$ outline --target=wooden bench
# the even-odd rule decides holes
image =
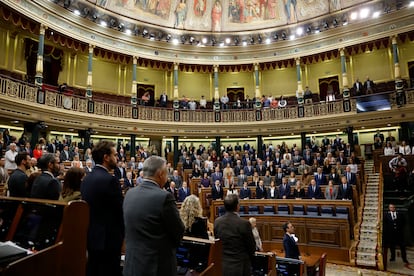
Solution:
[[[82,201],[73,201],[68,203],[61,201],[6,197],[0,197],[0,217],[4,223],[1,226],[1,233],[0,237],[2,241],[12,241],[26,248],[32,247],[39,252],[33,254],[9,264],[5,267],[0,268],[0,275],[4,276],[19,275],[85,275],[86,259],[86,242],[89,219],[89,208],[86,202]]]
[[[263,243],[263,247],[265,251],[283,248],[282,240],[284,235],[283,224],[289,221],[295,226],[296,231],[296,235],[299,239],[298,243],[302,254],[315,255],[322,255],[325,251],[330,257],[330,259],[339,263],[349,263],[350,259],[349,252],[351,248],[353,228],[355,224],[354,209],[353,205],[351,201],[320,200],[262,200],[242,200],[240,203],[243,212],[251,206],[259,208],[253,208],[256,213],[241,213],[242,218],[247,219],[250,217],[255,217],[257,221],[257,226]],[[292,213],[296,205],[302,205],[304,210],[309,206],[315,206],[320,210],[327,206],[337,209],[343,207],[348,208],[349,211],[348,216],[335,216],[334,213],[330,216],[314,215],[304,213],[303,215]],[[222,200],[216,200],[211,202],[210,221],[213,221],[219,214],[220,208],[224,208]],[[265,213],[264,209],[270,206],[273,207],[274,213]],[[280,206],[287,206],[287,213],[279,212]]]

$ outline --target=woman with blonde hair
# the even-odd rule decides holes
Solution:
[[[198,197],[194,195],[189,195],[191,196],[186,197],[180,208],[180,217],[185,227],[184,235],[201,238],[208,239],[207,218],[202,217],[202,208]]]

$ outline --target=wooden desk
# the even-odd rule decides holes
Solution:
[[[316,270],[319,266],[320,262],[320,256],[318,255],[312,255],[304,254],[301,256],[301,260],[303,260],[305,264],[305,269],[307,273],[308,276],[316,275]],[[285,255],[282,251],[278,249],[271,250],[278,256],[281,257],[285,257]]]

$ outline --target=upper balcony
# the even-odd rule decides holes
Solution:
[[[409,112],[414,107],[414,89],[405,90],[406,103],[401,106],[397,104],[397,93],[392,91],[355,98],[348,98],[327,102],[321,102],[299,105],[289,105],[283,108],[241,109],[234,109],[215,111],[211,110],[187,110],[139,106],[133,106],[125,104],[95,100],[91,101],[85,98],[47,90],[43,91],[32,85],[0,75],[0,91],[2,98],[0,105],[2,117],[12,120],[31,122],[43,121],[57,129],[86,129],[91,128],[102,133],[116,134],[120,133],[150,136],[186,136],[190,137],[223,136],[287,135],[303,132],[312,133],[344,129],[349,126],[358,127],[381,127],[405,121],[414,121],[414,112]],[[388,107],[383,110],[368,112],[358,112],[357,104],[370,101],[372,105],[382,102],[388,103]]]

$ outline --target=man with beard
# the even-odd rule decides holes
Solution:
[[[87,240],[88,260],[87,267],[87,275],[109,275],[118,276],[122,275],[120,266],[121,248],[124,236],[124,226],[122,205],[123,199],[118,177],[113,175],[113,171],[117,165],[117,154],[115,144],[109,141],[101,141],[96,145],[92,151],[92,157],[96,164],[95,168],[85,178],[81,186],[82,199],[86,201],[89,205],[90,214],[89,225]]]
[[[59,173],[60,167],[59,163],[59,159],[55,157],[55,155],[51,153],[47,153],[42,155],[38,160],[38,164],[41,170],[42,170],[42,174],[37,177],[34,181],[31,190],[31,198],[37,198],[55,200],[59,199],[61,189],[61,185],[59,181],[55,176]]]
[[[26,170],[30,168],[31,160],[30,156],[28,152],[19,152],[15,159],[16,163],[18,167],[11,175],[8,181],[8,187],[10,194],[10,196],[15,197],[27,197],[28,195],[27,186],[26,188],[28,176],[26,174]]]

